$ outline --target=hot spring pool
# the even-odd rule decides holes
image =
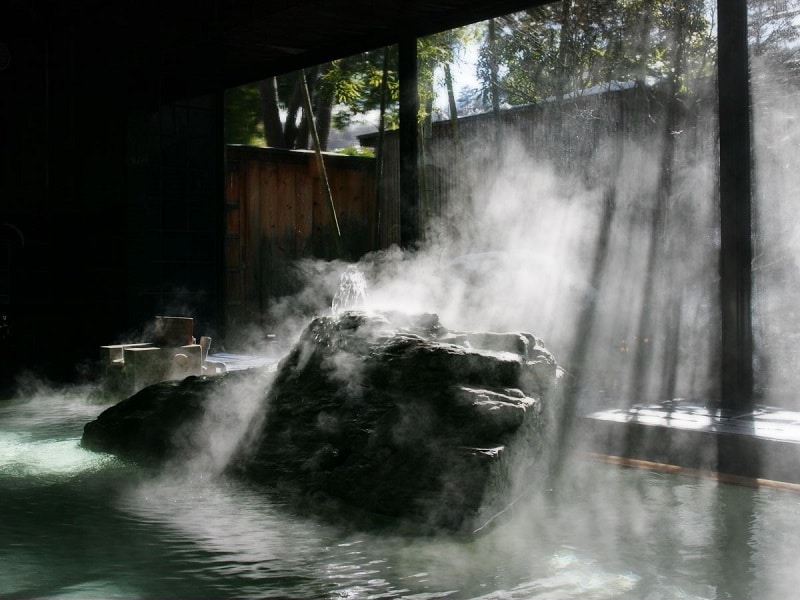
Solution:
[[[622,468],[577,458],[570,463],[570,477],[551,490],[544,489],[521,502],[507,520],[488,534],[469,540],[440,537],[422,537],[313,518],[245,483],[200,473],[162,474],[145,471],[111,457],[85,451],[78,446],[83,426],[104,408],[80,389],[66,392],[43,391],[0,404],[0,598],[372,598],[593,599],[792,598],[800,587],[800,495],[775,489],[754,489]]]

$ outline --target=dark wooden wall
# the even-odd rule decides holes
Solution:
[[[187,316],[195,319],[195,333],[218,338],[222,332],[222,206],[222,148],[220,116],[221,95],[210,94],[162,105],[158,110],[133,111],[129,117],[127,135],[127,212],[119,227],[125,227],[126,295],[129,326],[134,330],[152,322],[155,315]]]

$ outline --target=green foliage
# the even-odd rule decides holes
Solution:
[[[793,55],[796,57],[800,51],[800,4],[800,0],[748,0],[748,15],[749,43],[751,54],[759,57],[768,55],[788,57]]]
[[[495,19],[495,38],[490,40],[488,28],[484,28],[478,69],[484,103],[487,107],[492,90],[491,83],[492,64],[497,64],[501,102],[513,105],[541,102],[549,98],[560,98],[567,94],[580,94],[583,90],[612,81],[643,81],[649,77],[661,82],[671,81],[686,90],[698,79],[712,75],[716,48],[714,28],[710,20],[711,14],[705,0],[574,0],[537,7]]]
[[[384,50],[380,49],[333,61],[322,77],[320,83],[322,88],[326,88],[331,92],[334,103],[340,108],[334,119],[334,125],[338,128],[344,128],[349,124],[352,117],[379,108],[381,99],[381,88],[384,66]],[[397,53],[391,50],[388,54],[387,90],[389,110],[396,113],[396,105],[399,95],[399,86],[397,76]]]
[[[446,31],[418,39],[417,44],[418,66],[418,83],[420,110],[419,116],[420,120],[430,117],[427,108],[434,100],[436,93],[436,86],[444,86],[444,81],[437,81],[435,78],[439,68],[446,64],[452,65],[458,61],[460,56],[467,45],[474,42],[478,39],[476,26],[471,25],[464,27]]]
[[[359,146],[351,146],[345,148],[337,149],[335,152],[338,154],[342,154],[350,156],[358,156],[374,158],[375,155],[373,149]]]
[[[318,112],[330,114],[332,128],[342,130],[351,123],[353,117],[376,109],[380,106],[384,64],[384,50],[380,49],[340,59],[306,70],[313,105]],[[263,113],[264,108],[258,81],[240,87],[227,90],[225,119],[226,143],[249,144],[264,144]],[[299,71],[279,76],[275,80],[277,92],[277,108],[281,113],[284,130],[298,124],[303,115],[300,105]],[[387,113],[385,118],[388,127],[397,123],[397,101],[399,94],[399,86],[397,76],[397,51],[388,51],[387,80]],[[294,123],[287,123],[288,115],[294,115]],[[328,111],[323,110],[324,105],[336,109]]]
[[[781,85],[796,90],[800,79],[800,0],[748,0],[748,11],[749,45],[752,62],[752,76],[755,84],[765,83],[772,86]]]
[[[226,90],[225,95],[225,144],[263,145],[263,131],[261,119],[260,97],[257,84],[250,84]]]
[[[430,118],[428,110],[442,81],[436,81],[443,65],[457,65],[466,46],[476,43],[480,47],[477,71],[481,89],[461,93],[460,103],[478,103],[484,110],[491,106],[493,92],[497,90],[499,103],[514,105],[535,103],[576,93],[613,81],[655,81],[669,83],[675,91],[689,91],[699,79],[712,77],[716,60],[713,0],[572,0],[548,4],[494,19],[494,35],[489,37],[488,21],[418,39],[420,119]],[[306,71],[315,106],[334,105],[330,125],[339,130],[347,127],[355,116],[377,109],[381,103],[381,85],[384,74],[384,49],[380,49],[336,60]],[[258,84],[249,84],[226,93],[226,140],[230,143],[251,143],[263,135]],[[388,51],[386,127],[396,126],[399,89],[396,50]],[[279,106],[298,116],[302,113],[291,110],[292,102],[296,105],[298,74],[292,73],[276,78]],[[796,30],[781,23],[762,25],[757,34],[772,41],[796,34]],[[787,0],[750,0],[755,9]]]

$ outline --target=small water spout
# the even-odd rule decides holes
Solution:
[[[333,316],[338,316],[347,310],[363,310],[366,306],[366,281],[363,275],[356,265],[349,265],[340,278],[339,286],[333,298],[331,308]]]

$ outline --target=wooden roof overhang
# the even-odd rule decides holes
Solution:
[[[72,39],[86,50],[109,55],[109,63],[126,72],[121,76],[149,84],[156,81],[165,96],[202,93],[231,87],[328,61],[546,3],[542,0],[311,0],[123,0],[116,2],[101,0],[8,0],[0,9],[0,36],[6,28],[15,36],[28,34],[45,38]]]

